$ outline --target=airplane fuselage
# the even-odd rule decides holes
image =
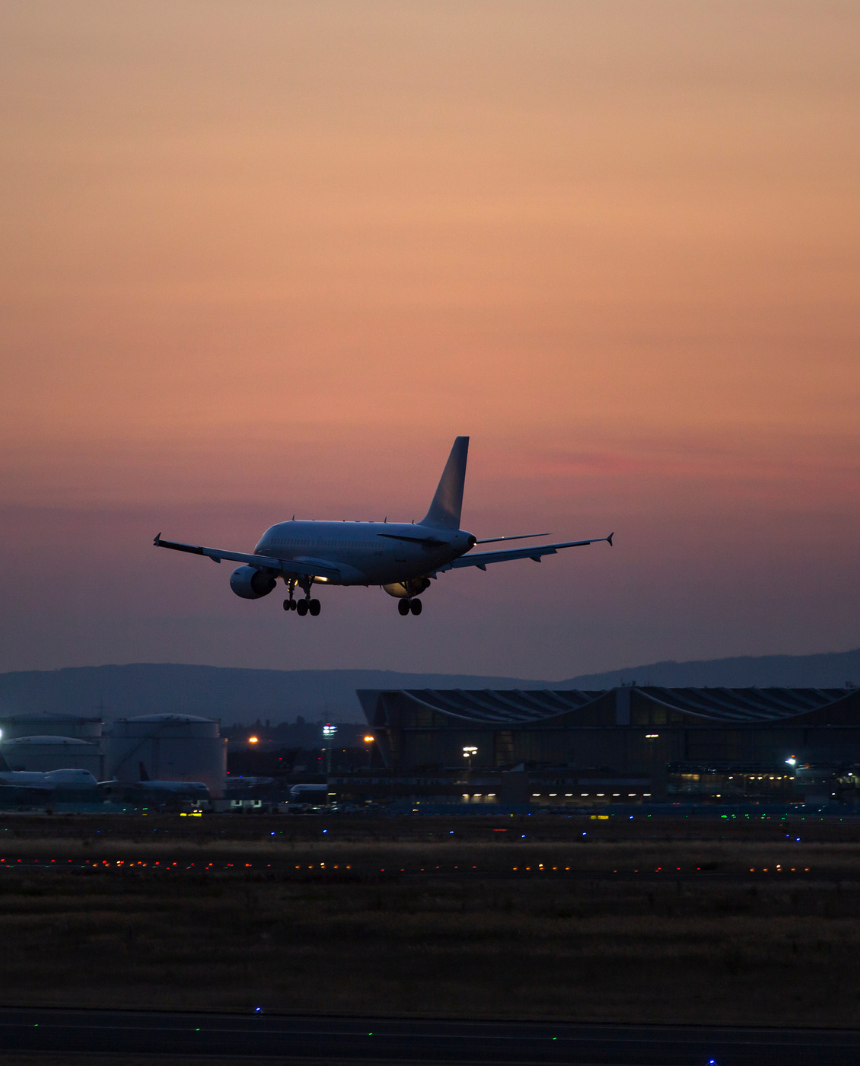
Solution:
[[[414,524],[367,522],[287,521],[272,526],[265,532],[255,548],[255,554],[308,564],[335,564],[341,576],[315,579],[327,583],[341,585],[383,585],[406,581],[434,571],[464,554],[475,544],[475,537],[462,530],[442,530]]]

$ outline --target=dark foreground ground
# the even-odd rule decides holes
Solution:
[[[860,1028],[860,822],[768,819],[702,820],[543,818],[407,819],[34,817],[0,816],[0,998],[6,1007],[79,1007],[105,1009],[220,1011],[375,1016],[567,1020],[593,1022]]]
[[[715,1062],[723,1066],[855,1066],[860,1056],[860,1031],[692,1027],[577,1025],[555,1022],[472,1022],[426,1019],[340,1018],[129,1012],[25,1010],[0,1009],[0,1051],[28,1049],[74,1061],[73,1055],[110,1056],[110,1061],[126,1066],[135,1059],[121,1056],[133,1047],[139,1055],[170,1055],[174,1061],[201,1062],[212,1056],[216,1061],[241,1061],[324,1062],[360,1065],[410,1063],[423,1066],[515,1064],[522,1066],[593,1066],[596,1062],[618,1066],[688,1066]]]

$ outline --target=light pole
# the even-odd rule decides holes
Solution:
[[[463,746],[462,750],[464,758],[467,760],[468,771],[471,772],[471,762],[473,756],[477,755],[478,749],[476,746]]]
[[[368,734],[363,737],[363,742],[367,745],[368,755],[368,769],[370,768],[372,760],[373,744],[375,741],[375,736]]]
[[[327,774],[331,774],[331,747],[332,739],[337,731],[337,726],[326,722],[323,727],[323,735],[326,745],[326,770]]]

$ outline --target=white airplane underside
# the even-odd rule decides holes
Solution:
[[[164,540],[157,534],[154,545],[210,558],[217,563],[226,560],[242,564],[229,577],[233,593],[250,601],[271,594],[280,578],[289,590],[283,609],[316,616],[320,611],[320,601],[310,595],[314,584],[379,586],[399,601],[400,614],[421,614],[420,596],[441,573],[470,566],[484,570],[491,564],[519,559],[541,560],[543,556],[555,554],[560,549],[605,541],[612,545],[612,536],[488,551],[471,551],[477,544],[527,539],[545,534],[480,539],[459,528],[469,437],[456,438],[429,510],[420,523],[300,521],[293,519],[268,528],[251,554]],[[296,588],[301,589],[305,597],[296,600]]]

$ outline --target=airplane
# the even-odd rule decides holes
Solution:
[[[164,803],[173,800],[190,800],[207,803],[210,799],[209,787],[204,783],[195,781],[151,780],[142,761],[139,765],[139,780],[135,782],[121,782],[115,779],[100,783],[99,787],[105,791],[111,798],[132,802]]]
[[[45,772],[29,771],[13,771],[4,756],[0,753],[0,788],[10,788],[41,792],[55,792],[59,790],[95,790],[99,783],[91,772],[80,769],[59,769]]]
[[[99,785],[96,779],[90,771],[75,769],[59,769],[45,772],[9,771],[0,771],[0,785],[18,787],[42,789],[52,791],[59,789],[95,789]]]
[[[417,523],[364,522],[291,520],[273,525],[264,533],[251,554],[165,540],[158,533],[153,545],[207,557],[219,564],[223,559],[242,563],[230,576],[230,588],[239,597],[253,601],[269,595],[281,578],[289,594],[283,603],[284,611],[296,611],[299,616],[320,615],[321,602],[310,594],[314,585],[379,586],[397,601],[400,615],[420,615],[423,604],[418,598],[439,574],[466,567],[476,567],[484,571],[489,564],[527,558],[538,562],[561,549],[606,541],[612,547],[614,532],[604,537],[471,553],[475,545],[544,537],[546,533],[480,538],[460,528],[469,436],[457,436],[427,514]],[[300,588],[305,596],[296,600],[295,589]]]

